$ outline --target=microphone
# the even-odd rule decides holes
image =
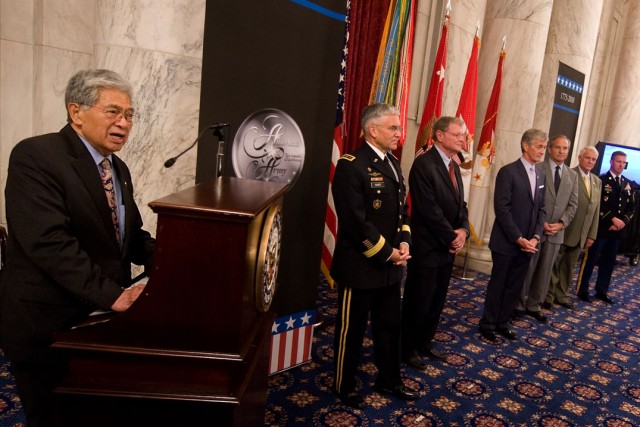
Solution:
[[[218,129],[229,126],[229,123],[220,122],[222,123],[216,123],[205,128],[202,131],[189,147],[188,147],[177,155],[171,158],[167,159],[164,163],[164,167],[167,168],[172,167],[176,163],[177,159],[193,148],[196,144],[204,135],[208,130],[213,129]]]

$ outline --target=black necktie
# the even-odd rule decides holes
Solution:
[[[620,176],[617,176],[615,179],[619,187],[621,187],[621,181]]]
[[[560,176],[560,170],[561,166],[557,165],[555,171],[554,180],[554,184],[556,195],[558,192],[558,191],[560,184],[561,177]]]
[[[395,169],[391,163],[391,162],[387,156],[384,157],[384,162],[392,172],[397,182],[398,181],[399,181],[398,175]]]

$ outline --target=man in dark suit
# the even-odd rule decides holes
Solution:
[[[514,341],[517,335],[509,328],[508,324],[521,293],[531,256],[537,252],[545,218],[544,202],[545,194],[545,177],[543,172],[534,166],[543,158],[547,143],[547,136],[545,132],[535,129],[529,129],[523,135],[521,141],[522,157],[514,162],[506,165],[499,170],[496,180],[494,195],[494,204],[495,218],[489,244],[493,262],[492,273],[486,291],[483,314],[479,324],[479,329],[482,336],[491,341],[497,341],[496,333]]]
[[[29,427],[53,424],[52,389],[64,373],[64,360],[49,348],[55,332],[66,329],[96,309],[122,311],[130,307],[144,289],[143,285],[131,287],[131,262],[150,268],[155,241],[142,227],[142,221],[134,199],[130,173],[124,162],[113,154],[126,144],[134,118],[131,86],[120,75],[108,70],[85,70],[74,75],[66,86],[65,101],[69,123],[60,132],[29,138],[16,145],[11,154],[5,191],[8,229],[8,260],[0,294],[0,343],[10,362]]]
[[[564,238],[565,227],[570,224],[575,214],[578,202],[578,185],[576,172],[570,169],[564,164],[569,152],[570,141],[563,135],[558,135],[550,139],[548,146],[549,158],[539,165],[545,176],[546,187],[545,200],[545,208],[546,216],[541,237],[539,252],[533,255],[525,280],[519,308],[520,313],[524,312],[541,322],[546,322],[547,318],[541,311],[541,307],[552,308],[545,303],[551,277],[551,272],[557,255]]]
[[[591,173],[599,155],[597,150],[591,146],[581,148],[578,157],[578,166],[574,168],[578,175],[578,206],[575,216],[565,231],[563,244],[561,246],[553,268],[549,289],[545,302],[549,304],[555,303],[572,310],[575,305],[569,300],[568,292],[574,273],[575,267],[582,249],[588,250],[596,239],[598,229],[601,187],[602,181],[595,175]]]
[[[630,181],[622,175],[626,165],[627,155],[622,151],[615,151],[612,155],[610,161],[610,171],[600,176],[602,185],[597,238],[593,245],[588,250],[583,258],[578,279],[578,297],[584,301],[590,302],[589,289],[589,283],[594,267],[597,262],[599,267],[595,288],[595,298],[599,299],[608,304],[614,304],[613,300],[607,295],[613,270],[615,265],[619,242],[625,231],[625,227],[631,220],[634,214],[634,200]]]
[[[427,368],[419,354],[427,356],[433,359],[446,360],[446,356],[432,346],[432,342],[445,303],[455,255],[463,246],[469,234],[468,216],[460,170],[453,157],[461,150],[467,136],[464,122],[460,118],[443,116],[434,124],[433,135],[434,144],[432,148],[415,159],[409,175],[409,184],[411,196],[412,258],[408,263],[408,272],[403,299],[402,322],[402,354],[407,363],[423,372]]]
[[[372,104],[364,109],[361,120],[365,141],[352,155],[346,154],[338,161],[332,185],[332,190],[338,221],[338,236],[331,270],[331,274],[338,285],[338,310],[335,331],[334,359],[335,371],[334,388],[341,400],[349,406],[360,408],[364,404],[356,388],[356,373],[368,320],[370,314],[374,348],[374,353],[378,374],[374,389],[404,399],[416,399],[418,393],[404,386],[400,373],[400,332],[401,312],[400,285],[403,273],[403,268],[410,256],[411,233],[408,224],[405,186],[399,162],[391,153],[397,146],[401,133],[399,113],[395,107],[385,104]]]

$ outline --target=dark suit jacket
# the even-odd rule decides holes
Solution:
[[[119,248],[111,220],[111,216],[98,170],[90,154],[71,126],[67,125],[60,132],[29,138],[16,145],[11,154],[5,191],[9,240],[8,245],[8,260],[0,294],[0,344],[9,358],[15,360],[44,360],[54,332],[68,327],[75,321],[97,308],[108,310],[131,280],[131,263],[150,267],[155,240],[142,228],[142,220],[134,200],[130,172],[124,163],[114,155],[113,166],[119,178],[126,219],[123,247]]]
[[[338,220],[338,236],[331,269],[332,278],[341,284],[360,289],[373,289],[400,283],[404,269],[386,260],[391,256],[393,248],[398,248],[401,242],[411,243],[411,234],[408,224],[405,186],[399,163],[392,155],[388,155],[399,177],[398,182],[391,170],[378,156],[366,142],[351,155],[345,155],[338,161],[332,185],[332,192]]]
[[[531,189],[527,172],[520,159],[504,166],[497,173],[494,195],[494,205],[495,219],[490,238],[489,246],[491,250],[503,255],[512,256],[518,254],[521,248],[515,242],[520,236],[530,240],[534,235],[542,236],[545,213],[544,205],[545,191],[545,178],[544,173],[540,168],[536,168],[536,187],[535,198],[532,198]]]
[[[597,237],[615,238],[619,239],[627,232],[627,226],[620,231],[608,230],[612,224],[612,218],[617,217],[627,225],[631,222],[634,214],[634,197],[630,181],[625,177],[621,175],[621,184],[619,186],[609,171],[599,177],[602,181],[600,209],[599,214],[599,223]]]
[[[458,165],[453,163],[459,192],[456,193],[448,171],[437,149],[434,147],[424,154],[415,159],[410,172],[409,181],[411,204],[411,224],[413,244],[411,262],[426,266],[436,266],[453,261],[455,255],[449,253],[449,246],[456,237],[454,230],[460,228],[469,230],[467,206],[464,197],[463,183]]]

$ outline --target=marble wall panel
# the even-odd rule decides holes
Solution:
[[[7,40],[29,44],[33,44],[34,1],[28,1],[6,0],[0,0],[0,39]]]
[[[41,28],[42,40],[36,41],[37,45],[41,42],[43,46],[56,47],[60,49],[91,54],[93,50],[94,29],[95,1],[77,0],[41,0],[42,7],[36,11],[42,14]]]
[[[161,52],[165,52],[202,58],[205,0],[101,0],[98,2],[96,43],[115,46],[125,46]]]

